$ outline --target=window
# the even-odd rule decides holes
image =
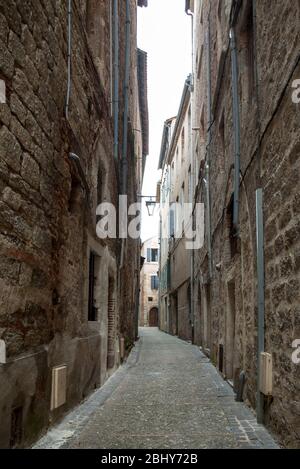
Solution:
[[[147,262],[158,262],[158,249],[156,248],[148,248],[147,251]]]
[[[152,275],[151,278],[151,289],[154,290],[158,290],[158,276],[156,275]]]
[[[234,196],[232,196],[229,204],[227,210],[227,223],[229,239],[230,257],[233,258],[237,252],[237,238],[233,222],[234,208]]]
[[[191,203],[193,202],[192,195],[192,181],[191,166],[189,166],[188,175],[188,202]]]
[[[175,208],[174,204],[172,204],[169,211],[169,233],[170,237],[174,237],[175,235]]]
[[[148,302],[153,302],[153,297],[148,297]]]
[[[95,306],[95,279],[96,281],[95,274],[95,261],[96,257],[94,253],[92,252],[90,253],[89,264],[89,287],[88,308],[88,321],[97,321],[97,309]]]
[[[181,161],[183,164],[184,160],[184,158],[185,154],[184,156],[185,144],[185,128],[183,127],[181,135]]]
[[[183,182],[181,189],[180,196],[181,215],[181,219],[182,233],[184,230],[184,201],[185,203],[184,197],[185,199],[184,195],[185,187]]]

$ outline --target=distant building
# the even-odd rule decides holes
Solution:
[[[140,277],[141,282],[140,299],[140,306],[139,325],[142,327],[158,327],[158,287],[159,289],[158,273],[159,263],[158,265],[159,253],[158,237],[152,237],[143,243],[142,248],[142,252],[141,254],[144,259],[144,261]]]
[[[191,104],[190,100],[191,76],[185,82],[180,106],[177,118],[169,119],[165,122],[162,141],[159,164],[159,169],[162,169],[162,177],[160,186],[161,220],[161,226],[160,241],[161,245],[160,274],[161,283],[160,288],[160,325],[162,330],[177,335],[181,338],[192,341],[193,333],[193,326],[191,313],[190,270],[190,264],[191,252],[186,250],[185,241],[186,224],[191,220],[184,220],[184,204],[189,202],[191,198]]]

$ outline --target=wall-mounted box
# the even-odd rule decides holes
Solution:
[[[0,364],[5,364],[6,362],[6,345],[4,340],[0,340]]]
[[[52,368],[52,377],[51,400],[51,411],[65,404],[66,400],[67,378],[67,365],[62,365]]]
[[[267,396],[272,394],[272,356],[270,353],[262,352],[260,356],[260,392]]]

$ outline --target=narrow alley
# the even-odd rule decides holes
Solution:
[[[220,376],[208,359],[200,352],[199,348],[162,332],[155,328],[140,328],[140,338],[132,352],[126,365],[120,368],[109,381],[69,415],[36,444],[36,449],[67,448],[102,449],[167,448],[197,449],[212,448],[277,448],[276,443],[263,426],[257,424],[254,414],[242,403],[235,402],[231,388]]]
[[[300,1],[283,0],[0,0],[0,449],[82,449],[96,449],[101,451],[74,451],[67,454],[113,454],[113,450],[179,450],[216,449],[300,449]],[[46,452],[29,451],[35,457]]]

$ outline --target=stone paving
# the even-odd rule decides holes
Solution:
[[[278,448],[277,444],[262,425],[258,425],[252,412],[242,403],[235,402],[232,388],[222,378],[207,358],[200,352],[199,348],[162,332],[155,328],[141,328],[140,338],[127,361],[100,390],[96,391],[91,397],[68,415],[59,425],[52,429],[36,444],[34,448],[86,448],[119,449],[135,448],[156,449],[246,448]]]

